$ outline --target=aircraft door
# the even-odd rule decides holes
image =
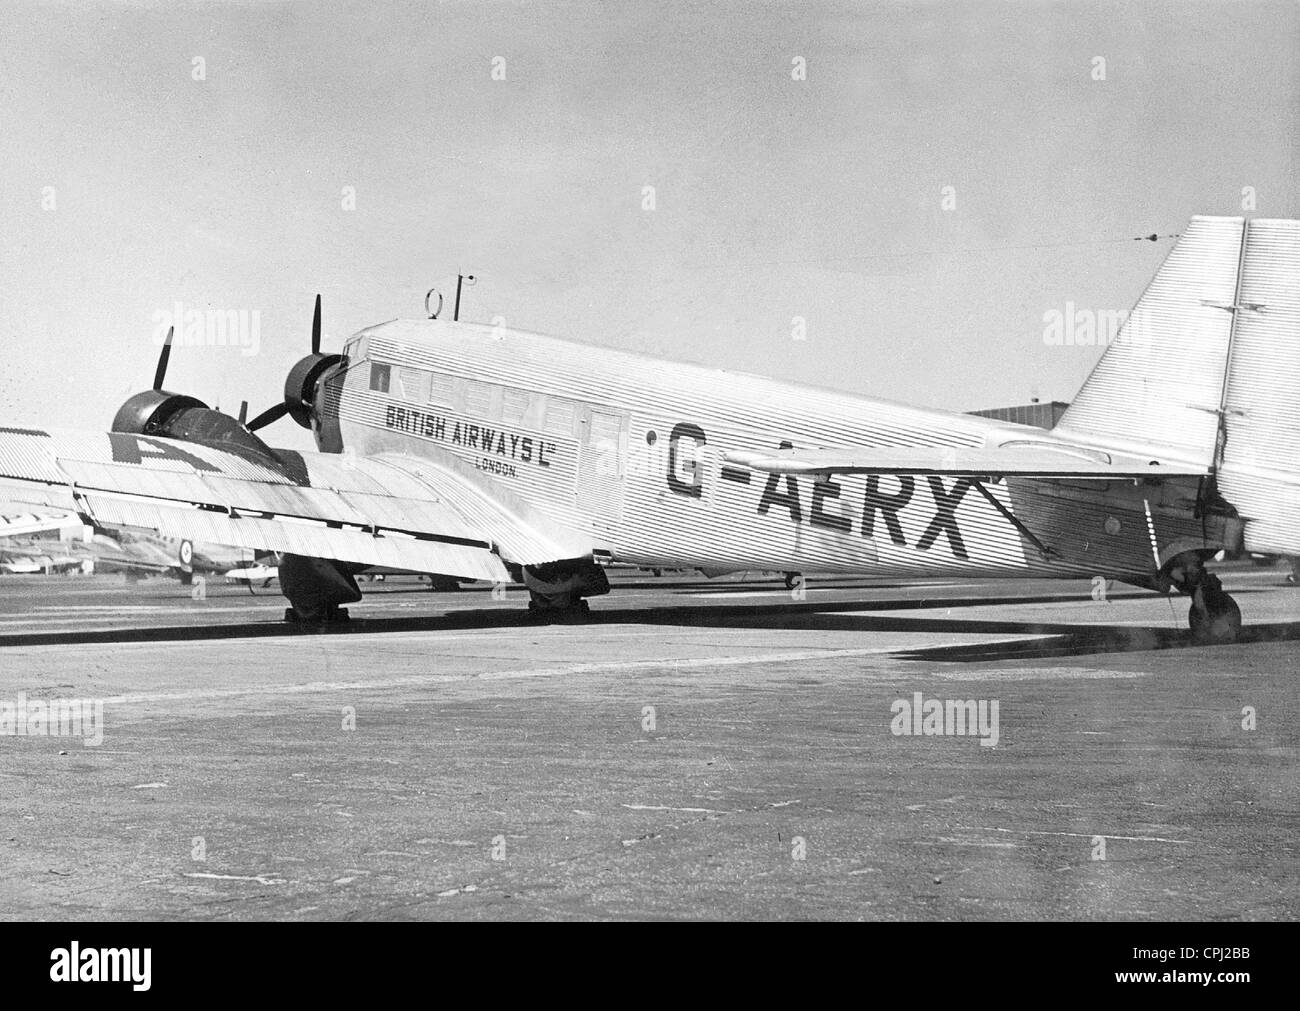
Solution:
[[[609,532],[622,518],[628,421],[627,416],[599,408],[582,407],[580,411],[579,425],[581,432],[577,501],[579,513],[595,519],[597,528]]]

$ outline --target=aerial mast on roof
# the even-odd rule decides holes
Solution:
[[[424,305],[429,319],[437,319],[443,307],[443,298],[436,288],[432,288],[426,293]],[[475,275],[468,275],[458,274],[455,299],[453,311],[453,321],[458,321],[462,290],[463,285],[467,284],[471,286],[476,283]],[[430,298],[436,294],[438,299],[436,309],[430,309]]]
[[[462,275],[458,274],[457,288],[453,316],[453,321],[458,321],[462,286],[466,281],[471,286],[476,283],[476,279],[474,275]]]

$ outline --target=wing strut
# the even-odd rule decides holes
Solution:
[[[1046,545],[997,499],[988,490],[980,480],[972,479],[971,484],[986,499],[1023,535],[1039,550],[1044,560],[1049,561],[1058,554]]]

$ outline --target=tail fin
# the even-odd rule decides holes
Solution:
[[[1123,446],[1154,447],[1190,462],[1213,466],[1243,246],[1245,224],[1242,218],[1194,217],[1057,426],[1061,430]]]
[[[1203,466],[1215,474],[1219,492],[1244,521],[1244,545],[1251,551],[1300,555],[1300,220],[1194,217],[1056,428],[1139,452],[1148,447]]]
[[[1219,490],[1245,520],[1244,539],[1247,550],[1300,556],[1300,220],[1253,219],[1247,225],[1224,402],[1224,440],[1218,477]]]

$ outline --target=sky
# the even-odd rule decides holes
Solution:
[[[478,278],[463,294],[461,317],[921,405],[967,410],[1072,397],[1102,352],[1097,346],[1054,346],[1043,339],[1050,313],[1128,310],[1174,241],[1134,241],[1135,235],[1175,235],[1193,213],[1296,218],[1300,8],[1289,3],[360,3],[8,2],[0,30],[0,133],[6,176],[0,191],[0,417],[6,423],[106,430],[120,402],[151,383],[161,322],[175,307],[242,313],[250,329],[244,346],[177,346],[165,385],[233,412],[247,398],[254,414],[280,399],[285,373],[307,351],[313,295],[323,294],[326,351],[368,324],[420,315],[430,286],[453,296],[458,271]],[[272,444],[310,448],[310,436],[285,419],[262,433]]]

